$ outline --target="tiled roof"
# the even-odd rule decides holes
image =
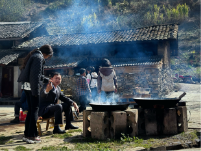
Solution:
[[[160,64],[162,60],[162,57],[158,56],[154,57],[150,57],[136,58],[108,58],[110,61],[113,67],[128,66],[148,65],[153,65]],[[67,58],[55,57],[55,56],[46,62],[45,67],[46,68],[53,68],[70,67],[77,67],[79,63],[83,62],[85,59],[86,63],[88,60],[89,62],[94,61],[99,61],[103,59],[101,58]]]
[[[84,60],[86,59],[82,57],[83,58],[65,58],[53,56],[51,59],[46,61],[44,69],[45,68],[53,68],[68,67],[77,67],[78,64]]]
[[[156,56],[152,57],[147,57],[131,58],[113,58],[109,59],[113,67],[129,66],[147,65],[156,65],[162,63],[162,57],[158,56],[154,57]]]
[[[178,25],[157,25],[159,26],[154,26],[136,29],[125,30],[109,31],[93,33],[79,33],[75,34],[55,35],[47,36],[37,37],[29,41],[27,41],[19,45],[17,48],[31,48],[40,47],[40,46],[45,44],[49,44],[54,47],[55,46],[62,46],[83,45],[92,44],[109,43],[124,42],[139,41],[158,40],[173,39],[177,39],[178,29]]]
[[[23,38],[25,37],[37,28],[41,26],[42,24],[43,23],[21,22],[0,22],[0,39],[17,38]]]
[[[26,51],[20,50],[15,50],[10,49],[6,50],[0,50],[0,64],[6,65],[13,61],[22,55],[26,53]]]

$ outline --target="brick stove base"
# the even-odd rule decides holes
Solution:
[[[138,115],[137,117],[138,110],[136,109],[131,109],[133,110],[120,111],[106,112],[102,112],[90,110],[85,110],[83,113],[83,133],[84,137],[91,137],[97,139],[101,139],[103,140],[109,138],[113,139],[122,137],[121,136],[121,133],[128,134],[131,136],[136,136],[138,131],[137,132],[138,127],[137,122]]]
[[[187,110],[186,106],[179,106],[174,108],[156,109],[140,109],[142,108],[135,109],[131,109],[123,111],[103,112],[96,111],[90,110],[85,110],[83,113],[83,137],[90,137],[103,140],[109,138],[113,139],[120,138],[122,133],[127,134],[132,137],[139,135],[173,135],[179,133],[184,132],[188,130],[187,117]]]
[[[139,108],[138,111],[139,116],[138,121],[138,134],[141,135],[172,135],[177,134],[182,132],[186,132],[188,130],[187,115],[187,110],[186,106],[179,106],[174,108],[154,109],[143,109]]]

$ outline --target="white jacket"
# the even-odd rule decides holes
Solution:
[[[108,92],[109,91],[115,91],[115,87],[113,77],[114,79],[115,74],[114,70],[110,75],[107,76],[103,75],[100,71],[100,75],[102,78],[102,83],[101,90],[104,91]]]
[[[98,76],[96,72],[92,72],[91,75],[91,82],[90,87],[93,88],[97,87],[97,78]]]

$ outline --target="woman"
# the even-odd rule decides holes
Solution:
[[[87,73],[87,77],[86,75],[87,78],[87,81],[90,86],[91,76],[91,67],[90,66],[86,68]]]
[[[97,80],[98,76],[96,72],[95,73],[95,68],[94,67],[90,67],[92,72],[91,72],[90,76],[91,75],[90,87],[92,95],[92,99],[95,101],[97,94]]]
[[[44,82],[45,83],[49,82],[49,79],[44,77],[44,67],[45,59],[51,58],[53,55],[53,51],[50,45],[43,45],[42,47],[32,50],[24,59],[24,60],[21,73],[18,79],[18,83],[19,82],[25,83],[26,81],[27,88],[24,88],[28,104],[28,112],[25,123],[25,129],[24,134],[23,141],[26,141],[28,143],[36,143],[41,142],[40,136],[39,138],[38,135],[36,124],[38,118],[39,102],[40,87],[40,83]]]
[[[104,59],[102,65],[103,66],[99,69],[98,78],[98,93],[102,92],[101,93],[101,98],[103,99],[104,103],[108,97],[112,97],[113,99],[114,91],[116,94],[117,90],[117,79],[116,74],[112,66],[111,65],[110,61],[108,59]]]

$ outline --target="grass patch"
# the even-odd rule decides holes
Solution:
[[[125,144],[119,140],[113,140],[109,139],[104,141],[90,138],[86,138],[82,137],[83,138],[75,138],[70,141],[71,143],[75,143],[74,150],[117,150],[118,148],[122,148],[122,146],[119,146]]]
[[[109,150],[114,150],[112,145],[108,143],[100,143],[96,144],[88,143],[84,144],[80,143],[77,143],[74,148],[76,150],[105,150],[103,151],[107,150],[111,151]]]
[[[67,133],[63,133],[65,134],[53,134],[52,137],[57,138],[64,139],[72,136],[74,135]]]
[[[4,151],[8,151],[9,150],[5,148],[1,148],[0,150]]]
[[[4,135],[0,136],[0,145],[2,145],[6,143],[6,142],[12,138],[14,137],[10,136],[2,136]]]
[[[193,142],[193,140],[198,138],[197,133],[197,131],[195,130],[191,132],[190,131],[189,136],[190,137],[189,140],[190,138]]]
[[[4,144],[11,144],[15,142],[12,140],[9,141]]]
[[[193,140],[198,138],[197,133],[197,131],[196,130],[189,132],[190,131],[186,132],[182,132],[180,135],[185,138],[188,138],[189,140]]]
[[[66,133],[71,133],[78,132],[82,132],[82,130],[80,129],[73,129],[75,130],[70,130]]]
[[[69,149],[65,146],[50,146],[46,147],[43,147],[40,149],[37,150],[40,151],[47,150],[52,151],[59,151],[57,150],[62,151],[70,151],[70,149]]]
[[[68,133],[60,134],[53,134],[52,137],[57,138],[63,139],[68,138],[72,136],[74,136],[70,133],[78,132],[82,132],[82,130],[80,129],[76,129],[74,130],[70,130],[66,132]]]
[[[14,150],[19,151],[25,151],[32,150],[23,146],[16,146],[18,147],[14,148]]]
[[[71,143],[75,143],[74,146],[75,144],[74,150],[120,150],[124,150],[136,147],[143,147],[147,149],[148,149],[151,147],[164,146],[165,144],[164,142],[160,141],[157,139],[151,138],[147,140],[141,139],[143,138],[134,137],[130,137],[123,134],[122,133],[122,137],[120,139],[116,140],[112,139],[104,140],[98,140],[90,138],[85,138],[83,137],[79,138],[75,138],[70,141]]]

